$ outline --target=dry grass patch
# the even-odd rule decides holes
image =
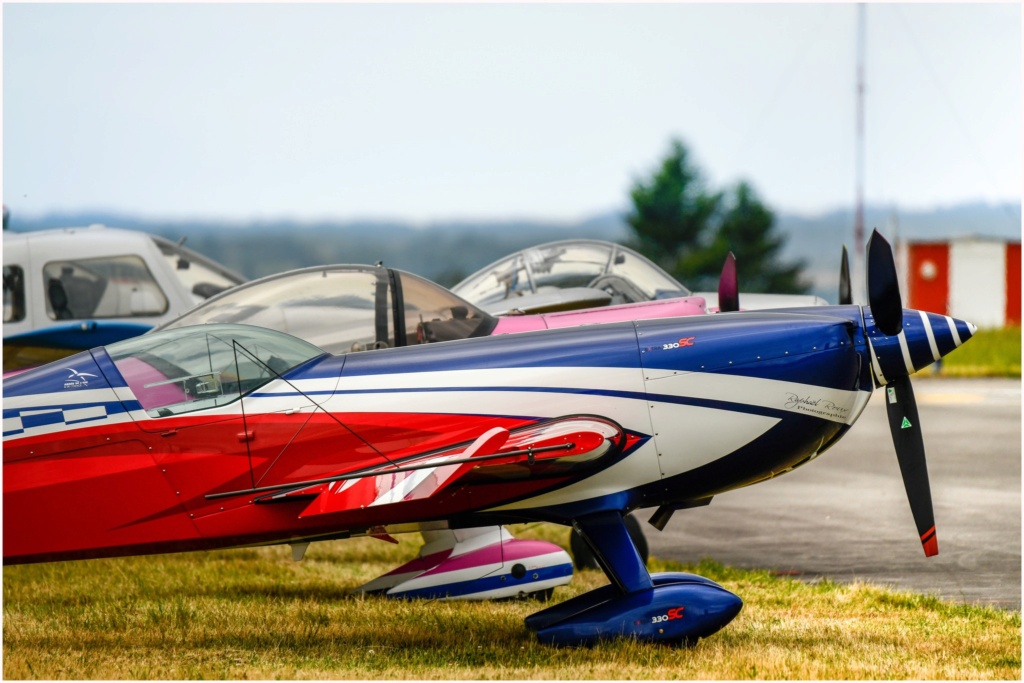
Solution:
[[[851,679],[1020,679],[1020,613],[945,603],[935,598],[896,593],[864,585],[808,584],[762,572],[736,570],[708,562],[689,567],[652,560],[652,571],[689,570],[711,577],[743,597],[746,605],[733,624],[689,650],[621,641],[581,650],[540,646],[521,620],[542,606],[535,602],[408,602],[348,595],[349,590],[413,556],[419,537],[409,537],[396,547],[371,539],[313,544],[303,562],[292,563],[287,547],[9,567],[4,569],[3,675],[8,679],[196,679],[200,678],[317,679]],[[606,583],[599,571],[578,572],[570,586],[556,590],[556,600],[564,599]],[[518,535],[567,542],[566,530],[544,525],[513,529]]]

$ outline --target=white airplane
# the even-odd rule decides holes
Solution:
[[[243,276],[170,240],[149,233],[96,226],[29,232],[3,231],[3,319],[5,372],[54,360],[74,352],[136,336],[173,319],[209,297],[245,281]]]

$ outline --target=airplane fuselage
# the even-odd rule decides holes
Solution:
[[[568,523],[582,515],[641,507],[700,505],[717,494],[784,473],[823,452],[858,418],[873,389],[862,308],[847,305],[804,312],[764,312],[626,322],[315,358],[231,402],[175,415],[145,409],[106,351],[99,348],[8,380],[4,387],[4,562],[15,563],[191,550],[411,530],[439,522],[454,526],[536,520]],[[416,496],[407,478],[381,476],[379,468],[397,466],[417,455],[469,443],[494,426],[515,432],[565,416],[599,416],[622,428],[622,445],[586,466],[534,477],[529,465],[446,484],[439,476],[435,493],[430,490],[431,470],[418,473]],[[353,479],[302,489],[320,478],[378,468],[374,492],[357,506],[327,505],[314,514],[310,498],[350,495]]]

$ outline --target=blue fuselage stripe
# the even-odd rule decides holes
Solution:
[[[59,404],[37,405],[22,408],[4,409],[2,414],[5,419],[9,418],[20,417],[24,420],[31,419],[32,415],[25,415],[26,412],[44,414],[55,414],[60,415],[62,411],[69,411],[87,408],[102,407],[106,412],[107,416],[123,413],[132,410],[141,410],[141,405],[136,401],[94,401],[90,402]]]
[[[555,393],[598,396],[694,406],[732,411],[771,417],[778,417],[790,414],[789,411],[724,400],[698,398],[685,396],[628,391],[593,389],[550,387],[496,386],[494,387],[438,387],[340,390],[334,393],[340,395],[395,394],[477,392]],[[254,393],[252,396],[282,398],[302,395],[295,392]]]

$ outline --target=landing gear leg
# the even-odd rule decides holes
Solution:
[[[570,541],[569,546],[575,568],[579,570],[586,569],[598,569],[599,565],[588,545],[582,538],[579,533],[574,530],[570,534]],[[631,514],[623,518],[631,538],[645,564],[649,556],[649,547],[640,523],[637,517]]]
[[[629,637],[644,641],[680,644],[692,642],[715,633],[735,617],[742,607],[742,601],[735,595],[706,578],[684,573],[649,574],[619,512],[607,511],[573,519],[573,527],[590,549],[611,583],[532,615],[526,619],[527,627],[535,631],[540,642],[557,645],[590,645],[605,639]]]

